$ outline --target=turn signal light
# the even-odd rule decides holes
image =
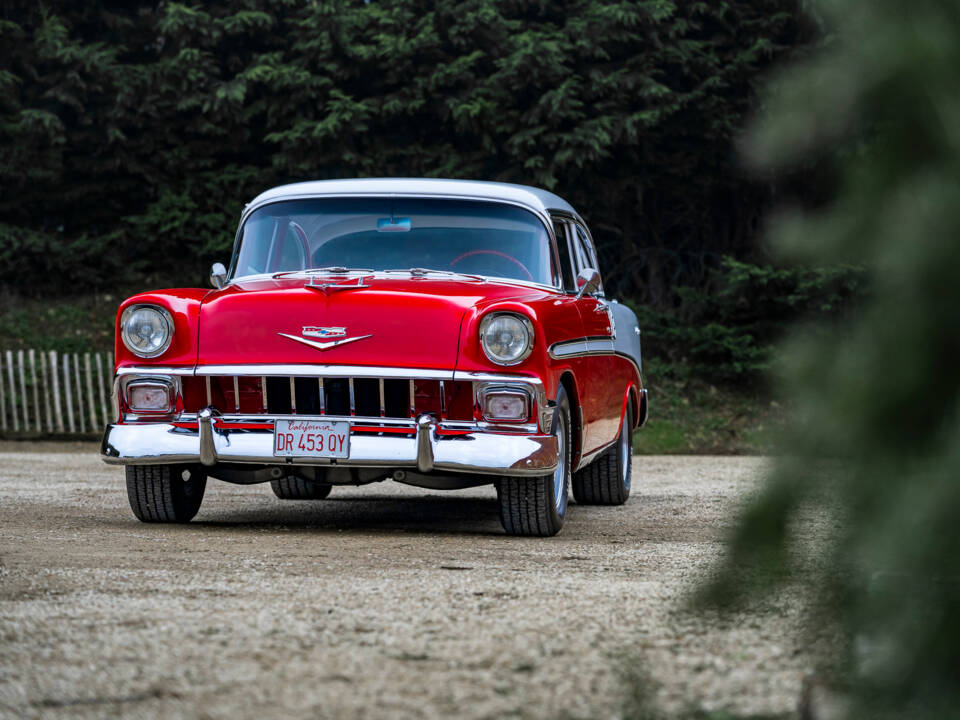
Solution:
[[[529,416],[528,396],[524,393],[513,391],[492,391],[484,394],[482,407],[484,419],[491,421],[510,421],[519,422],[526,421]]]
[[[168,412],[172,410],[172,400],[169,386],[155,384],[140,384],[128,386],[127,393],[128,406],[132,412]]]

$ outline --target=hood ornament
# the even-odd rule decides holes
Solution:
[[[319,291],[327,295],[330,291],[369,288],[369,284],[365,283],[366,276],[360,275],[354,278],[338,278],[334,281],[330,281],[311,275],[304,287],[308,289]]]
[[[286,333],[278,332],[277,334],[281,336],[307,345],[322,351],[338,346],[369,338],[372,334],[346,338],[346,327],[331,327],[303,326],[301,334],[306,337],[300,337]],[[307,339],[307,337],[325,338],[343,338],[324,342]]]

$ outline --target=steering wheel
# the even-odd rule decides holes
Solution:
[[[525,265],[515,258],[503,252],[489,249],[478,249],[465,252],[458,256],[449,263],[449,267],[452,267],[461,261],[471,256],[487,254],[496,256],[507,260],[518,266],[531,282],[535,282],[534,278]]]

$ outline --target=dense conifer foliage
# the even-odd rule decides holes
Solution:
[[[752,244],[770,189],[744,179],[733,145],[763,72],[812,37],[795,0],[732,0],[728,2],[624,1],[619,0],[318,2],[299,0],[225,0],[215,3],[2,0],[0,12],[0,287],[47,292],[109,286],[142,273],[176,284],[198,284],[211,261],[228,257],[241,204],[270,185],[288,181],[351,176],[439,176],[524,182],[556,189],[584,209],[600,243],[612,289],[641,302],[670,307],[677,285],[703,286],[724,255],[753,259]]]

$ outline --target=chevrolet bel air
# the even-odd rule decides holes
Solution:
[[[101,455],[107,463],[125,465],[128,496],[134,515],[144,522],[187,522],[198,513],[208,478],[243,484],[270,482],[277,498],[320,501],[336,486],[391,480],[433,489],[456,489],[488,484],[496,487],[501,521],[508,534],[550,536],[562,529],[570,491],[579,504],[620,505],[631,493],[632,434],[647,418],[647,394],[641,379],[640,329],[630,308],[605,297],[591,234],[574,207],[553,193],[531,187],[498,183],[425,179],[368,179],[297,183],[267,190],[247,205],[241,217],[229,269],[217,262],[210,277],[214,289],[172,289],[139,294],[124,301],[117,314],[115,397],[117,416],[103,436]]]

